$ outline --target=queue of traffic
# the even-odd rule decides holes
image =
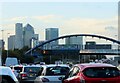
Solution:
[[[71,67],[70,68],[68,64],[51,64],[47,65],[45,64],[39,65],[41,64],[31,65],[16,65],[8,67],[5,67],[1,66],[0,69],[0,83],[33,83],[114,83],[120,83],[120,71],[117,67],[110,64],[102,63],[84,63],[82,64],[76,64]]]

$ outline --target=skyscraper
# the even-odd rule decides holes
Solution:
[[[83,46],[83,37],[79,36],[80,37],[74,37],[66,38],[65,41],[66,45],[79,45],[79,49],[80,47],[82,50]]]
[[[58,28],[47,28],[45,33],[46,37],[46,40],[50,40],[56,38],[58,38],[59,32]],[[58,45],[58,41],[53,41],[55,42],[52,42],[48,45],[50,46],[54,45]]]
[[[15,47],[16,49],[20,49],[23,48],[23,27],[22,23],[16,23],[15,26]]]
[[[24,36],[23,34],[24,40],[24,46],[32,47],[31,46],[32,39],[34,36],[34,31],[33,27],[29,24],[27,24],[24,28]]]
[[[34,37],[32,38],[31,45],[32,48],[38,45],[39,43],[39,34],[34,34]]]
[[[9,37],[8,40],[8,50],[14,50],[15,46],[15,35],[13,35]]]

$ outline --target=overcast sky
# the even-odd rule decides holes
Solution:
[[[26,0],[25,2],[18,0],[17,1],[13,0],[11,2],[8,0],[1,0],[0,7],[0,29],[4,29],[4,38],[6,41],[7,37],[7,33],[11,33],[9,34],[11,35],[15,34],[15,23],[23,23],[23,25],[26,25],[27,23],[31,24],[34,28],[36,33],[40,35],[40,40],[44,40],[45,38],[45,28],[48,28],[55,27],[59,28],[60,36],[70,34],[79,34],[84,33],[97,34],[104,35],[110,37],[115,38],[115,35],[117,35],[118,27],[118,0],[106,0],[106,2],[102,1],[94,0],[84,0],[86,1],[80,0],[81,1],[75,0],[74,1],[72,0],[66,1],[66,2],[58,0],[60,2],[58,2],[54,0],[50,0],[48,3],[48,0],[41,1],[35,0]],[[0,34],[0,38],[1,40],[1,36]]]

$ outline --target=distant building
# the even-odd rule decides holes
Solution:
[[[2,40],[0,40],[0,50],[4,49],[5,42]]]
[[[118,3],[118,39],[120,42],[120,0]],[[118,45],[118,50],[120,50],[120,45]],[[119,56],[120,58],[120,55]]]
[[[8,50],[14,50],[15,48],[15,35],[13,35],[9,37],[8,40]]]
[[[65,44],[68,45],[79,45],[79,48],[80,46],[82,50],[83,46],[83,37],[79,37],[81,36],[77,37],[69,37],[65,39]]]
[[[39,45],[39,34],[34,34],[33,38],[32,36],[31,44],[32,46],[31,45],[32,48],[38,45]]]
[[[59,29],[57,28],[47,28],[45,32],[46,37],[46,41],[60,37],[59,36]],[[49,47],[53,45],[58,45],[58,41],[54,41],[49,44],[47,44],[47,47]]]
[[[111,44],[96,44],[96,42],[92,41],[88,42],[86,42],[85,47],[85,49],[112,49],[112,48]]]
[[[31,47],[32,38],[34,37],[34,28],[29,24],[27,24],[24,28],[24,35],[23,33],[24,41],[23,39],[24,43],[24,47],[25,46]]]
[[[20,49],[23,48],[23,27],[22,23],[16,23],[15,26],[15,47],[16,49]]]

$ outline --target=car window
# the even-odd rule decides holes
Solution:
[[[46,70],[46,76],[57,75],[66,75],[67,72],[68,74],[69,68],[70,67],[66,67],[56,66],[54,67],[48,67]]]
[[[30,73],[31,72],[38,73],[40,69],[40,67],[25,67],[24,70],[24,72],[29,72]]]
[[[22,68],[24,67],[14,67],[14,71],[15,70],[22,72]]]
[[[37,76],[41,76],[43,69],[43,67],[41,67],[38,72],[37,75]]]
[[[74,67],[73,71],[72,76],[74,76],[78,74],[80,70],[78,67]]]
[[[91,68],[86,68],[83,72],[84,75],[88,77],[95,78],[106,78],[115,77],[119,76],[119,70],[117,68],[111,67],[101,67],[97,68],[99,67],[95,68],[97,67],[93,67]]]
[[[7,75],[3,75],[2,78],[2,82],[0,83],[15,83],[15,82],[11,77]]]

